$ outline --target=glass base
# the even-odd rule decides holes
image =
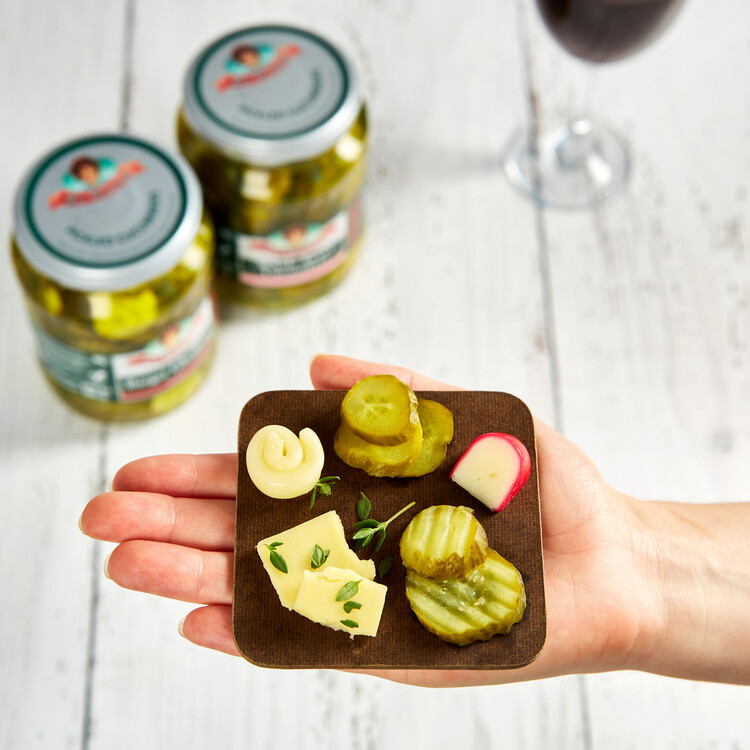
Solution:
[[[622,192],[630,176],[630,152],[625,140],[616,132],[586,117],[574,117],[558,115],[541,121],[537,130],[521,130],[512,137],[503,156],[505,172],[513,185],[541,205],[574,210],[596,207]]]

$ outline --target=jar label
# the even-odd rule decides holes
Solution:
[[[219,270],[248,286],[264,288],[281,288],[307,284],[327,275],[344,262],[360,233],[360,198],[324,223],[293,223],[268,235],[250,235],[219,227],[217,232],[218,240],[217,255]]]
[[[215,315],[212,299],[206,298],[193,314],[166,327],[159,336],[139,350],[113,354],[94,353],[71,346],[38,327],[35,327],[41,363],[48,375],[64,389],[88,399],[103,402],[130,403],[146,401],[177,385],[200,366],[211,352],[214,339]]]
[[[195,63],[189,82],[188,99],[196,101],[202,117],[207,117],[213,125],[238,136],[263,139],[288,138],[306,133],[326,122],[340,109],[349,89],[349,74],[339,52],[322,38],[304,31],[287,27],[267,26],[247,29],[224,37],[205,50]]]

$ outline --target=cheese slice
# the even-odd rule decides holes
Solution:
[[[312,571],[311,562],[312,551],[316,544],[324,550],[331,550],[327,560],[318,570],[322,570],[330,566],[353,570],[359,577],[372,580],[375,576],[375,566],[373,560],[360,560],[347,543],[343,526],[338,514],[333,510],[296,526],[260,541],[257,546],[258,553],[283,606],[292,609],[305,572]],[[282,543],[274,549],[284,560],[288,569],[287,574],[279,570],[270,562],[271,551],[268,546],[274,543]]]
[[[356,635],[376,636],[384,605],[387,589],[385,585],[365,579],[355,571],[333,567],[322,570],[304,572],[302,582],[294,606],[294,610],[313,621],[331,628],[348,632],[352,637]],[[357,591],[340,602],[335,599],[346,583],[358,581]],[[348,613],[345,607],[347,601],[361,604],[360,608],[351,608]]]

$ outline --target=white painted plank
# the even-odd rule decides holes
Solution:
[[[692,2],[661,41],[632,60],[597,70],[591,108],[629,135],[636,157],[633,182],[626,196],[597,212],[582,215],[545,211],[554,304],[565,432],[592,455],[608,481],[618,488],[642,497],[697,501],[748,500],[750,483],[750,387],[748,353],[750,313],[747,199],[750,177],[750,91],[747,86],[749,7],[743,2],[726,0],[718,5]],[[591,708],[592,748],[746,747],[749,735],[747,689],[677,681],[647,675],[625,674],[586,678]],[[553,111],[578,98],[584,85],[582,68],[557,50],[532,11],[531,21],[537,90],[542,111]]]
[[[205,386],[189,404],[155,422],[111,431],[107,460],[110,472],[132,457],[158,452],[233,450],[237,416],[244,401],[262,389],[306,387],[308,358],[319,349],[396,362],[469,386],[517,391],[549,420],[552,412],[533,213],[507,188],[498,163],[503,137],[521,117],[524,106],[514,7],[486,2],[468,17],[459,6],[434,7],[407,2],[363,3],[320,2],[312,6],[298,2],[224,3],[220,17],[208,4],[196,1],[137,4],[131,127],[169,141],[184,68],[199,46],[227,29],[270,19],[295,22],[325,32],[349,49],[362,71],[371,107],[372,157],[366,249],[349,279],[329,296],[303,308],[281,314],[233,313],[223,326],[216,366]],[[335,672],[271,672],[191,647],[174,635],[176,624],[188,607],[123,592],[109,583],[102,588],[92,747],[204,747],[220,740],[224,748],[299,746],[309,748],[394,747],[395,737],[425,749],[438,735],[447,701],[465,718],[451,730],[454,739],[486,737],[497,691],[426,692]],[[511,746],[541,747],[554,735],[557,747],[578,747],[582,731],[579,695],[562,682],[500,689],[509,726],[506,737]],[[427,718],[414,727],[413,715]]]
[[[0,554],[1,585],[0,597],[0,748],[78,748],[81,744],[85,710],[92,546],[79,533],[76,522],[86,500],[99,490],[98,448],[102,426],[72,413],[48,388],[35,362],[30,327],[23,308],[23,299],[6,249],[0,261],[0,469],[3,483],[3,500],[0,506],[0,526],[4,531]],[[3,138],[3,179],[0,188],[0,235],[4,242],[11,232],[10,213],[14,189],[23,172],[44,150],[69,137],[93,130],[118,127],[122,2],[96,3],[79,0],[63,3],[1,1],[0,8],[0,132]]]

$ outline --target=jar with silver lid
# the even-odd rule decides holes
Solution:
[[[316,297],[338,282],[351,267],[361,241],[361,199],[367,148],[367,118],[358,76],[352,64],[337,47],[314,33],[287,26],[256,26],[231,33],[213,42],[196,57],[187,74],[184,87],[184,105],[178,116],[178,145],[199,176],[217,231],[217,288],[228,298],[267,307],[289,306]]]
[[[73,140],[46,154],[31,168],[18,189],[15,204],[15,225],[11,249],[16,272],[23,288],[36,339],[39,358],[46,378],[67,403],[93,417],[114,420],[140,419],[162,413],[186,399],[203,380],[210,366],[214,347],[215,313],[211,290],[214,241],[212,222],[204,209],[199,183],[187,162],[146,139],[120,134],[101,134]]]

